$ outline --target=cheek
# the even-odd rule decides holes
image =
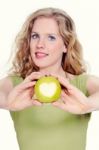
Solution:
[[[57,55],[59,55],[63,54],[64,50],[64,46],[62,45],[58,45],[58,44],[54,46],[53,46],[51,50],[51,52]]]
[[[30,43],[30,53],[32,56],[35,50],[35,44],[31,42]]]
[[[37,41],[32,41],[31,39],[30,44],[30,48],[33,49],[36,47],[37,43]]]

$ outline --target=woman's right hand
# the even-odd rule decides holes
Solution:
[[[34,72],[32,73],[23,80],[24,81],[12,89],[12,91],[8,94],[7,103],[7,109],[11,110],[12,111],[17,111],[22,110],[26,108],[34,105],[39,106],[40,106],[43,104],[37,101],[37,100],[33,98],[34,92],[34,86],[36,82],[35,80],[39,79],[41,76],[45,76],[39,72]]]

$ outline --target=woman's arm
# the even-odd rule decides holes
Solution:
[[[89,75],[87,80],[86,87],[88,91],[89,95],[88,97],[81,91],[77,88],[71,84],[70,83],[67,79],[58,75],[55,75],[53,76],[57,77],[63,87],[64,87],[62,91],[61,98],[60,100],[53,103],[54,106],[74,114],[83,114],[91,112],[95,110],[98,110],[99,108],[99,78],[97,77],[91,76]]]
[[[13,88],[13,84],[12,81],[10,77],[8,77],[0,81],[0,108],[7,109],[13,111],[17,111],[25,109],[25,108],[33,106],[34,105],[39,106],[43,105],[41,103],[34,99],[33,100],[34,90],[34,86],[36,81],[35,80],[40,78],[43,75],[38,72],[34,72],[32,73],[28,76],[20,83],[14,87]]]
[[[0,108],[7,109],[7,97],[11,90],[13,89],[13,85],[9,77],[7,77],[1,80],[0,81]]]
[[[88,92],[90,96],[89,95],[88,100],[91,106],[92,106],[92,110],[99,110],[99,78],[94,76],[90,76],[87,82],[87,86]]]

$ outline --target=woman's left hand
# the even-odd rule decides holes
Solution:
[[[64,110],[74,114],[83,114],[89,112],[90,112],[91,108],[89,101],[88,103],[88,98],[77,88],[71,84],[69,82],[67,79],[61,76],[54,74],[52,75],[57,78],[58,78],[58,79],[60,83],[63,87],[60,100],[57,101],[52,103],[52,105]]]

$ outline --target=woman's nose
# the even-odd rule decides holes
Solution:
[[[38,42],[37,43],[37,48],[44,48],[45,46],[45,42],[44,38],[39,38]]]

